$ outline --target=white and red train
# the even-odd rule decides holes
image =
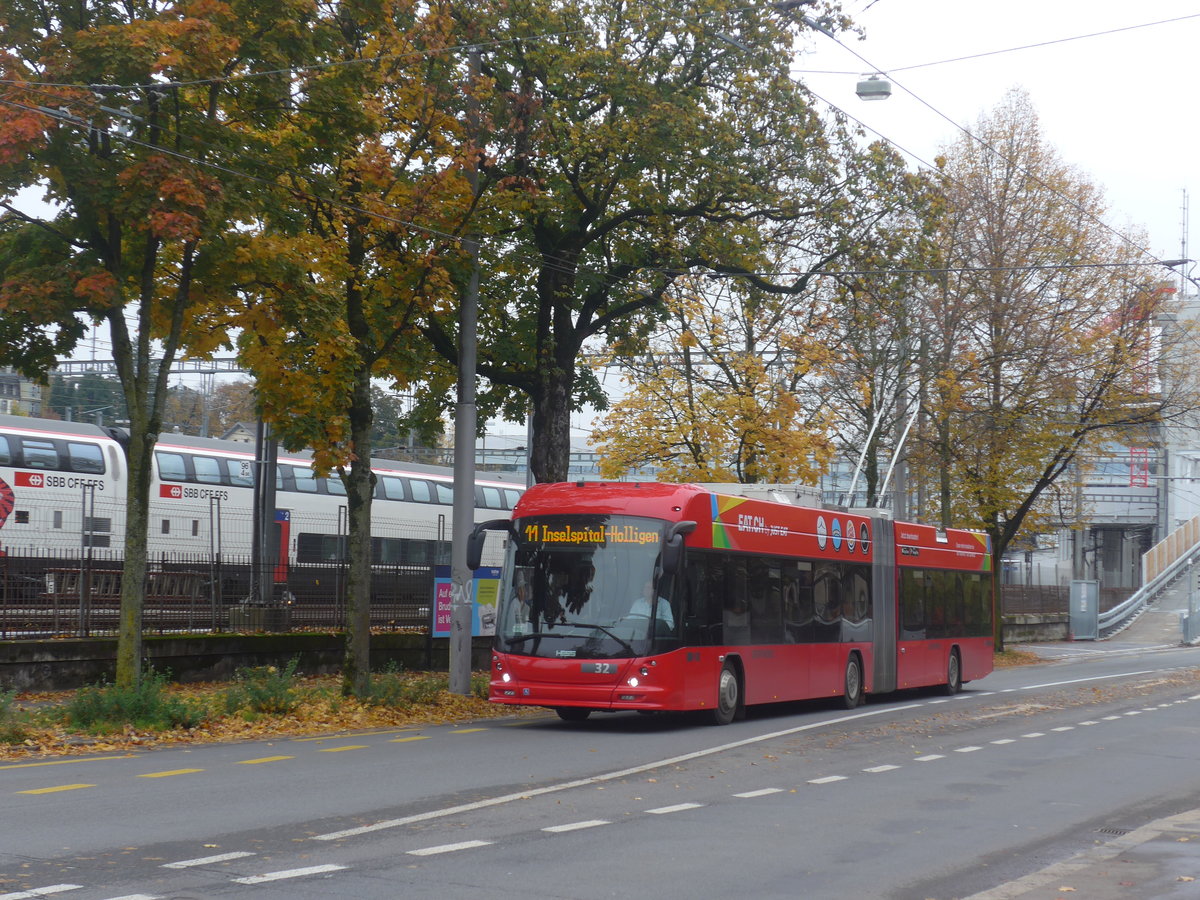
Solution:
[[[0,549],[9,556],[72,557],[84,551],[97,558],[121,559],[124,544],[127,467],[121,432],[86,424],[0,415]],[[148,545],[152,559],[249,558],[251,551],[256,461],[252,445],[164,433],[155,447],[151,490]],[[394,566],[426,566],[444,562],[451,533],[453,475],[445,468],[375,459],[371,465],[377,477],[372,523],[373,563]],[[307,454],[280,453],[277,464],[274,519],[280,531],[279,565],[336,562],[343,558],[347,519],[345,490],[338,477],[316,477]],[[477,519],[491,519],[510,511],[524,488],[524,482],[490,474],[475,481]]]

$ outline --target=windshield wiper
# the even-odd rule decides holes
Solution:
[[[632,646],[606,626],[596,624],[573,622],[560,622],[555,624],[569,627],[594,629],[602,632],[615,640],[630,657],[637,656]],[[509,644],[522,643],[532,639],[549,636],[554,637],[571,637],[577,635],[570,635],[564,632],[557,632],[550,630],[505,637]]]
[[[585,623],[569,622],[565,624],[575,627],[595,629],[602,632],[610,637],[618,643],[631,657],[636,655],[631,645],[607,627],[602,625]]]

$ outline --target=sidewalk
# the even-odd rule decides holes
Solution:
[[[962,900],[1109,900],[1196,900],[1200,895],[1200,808],[1155,821],[1079,855],[993,889],[972,895]]]
[[[1155,821],[1124,835],[1120,835],[1074,857],[998,887],[962,899],[967,900],[1151,900],[1200,900],[1200,808]],[[1105,654],[1180,647],[1182,638],[1178,609],[1151,605],[1132,625],[1109,640],[1020,645],[1022,650],[1033,652],[1049,661]]]
[[[1095,655],[1142,651],[1149,649],[1169,649],[1181,646],[1183,636],[1179,618],[1181,610],[1168,604],[1166,608],[1159,604],[1152,604],[1129,626],[1110,638],[1096,641],[1089,640],[1035,643],[1014,645],[1010,648],[1032,653],[1047,661],[1057,661]]]

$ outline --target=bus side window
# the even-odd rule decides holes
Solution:
[[[926,635],[925,604],[926,580],[924,570],[904,569],[901,574],[900,585],[901,596],[900,601],[901,611],[900,636],[902,640],[924,639]]]
[[[0,435],[0,465],[13,465],[13,453],[7,436]]]
[[[786,564],[783,572],[784,640],[789,643],[811,643],[814,639],[814,628],[813,575],[811,562],[800,562],[792,564]]]
[[[751,616],[751,638],[753,643],[779,643],[783,642],[782,623],[782,601],[780,589],[780,568],[778,562],[761,559],[751,560],[748,576]]]

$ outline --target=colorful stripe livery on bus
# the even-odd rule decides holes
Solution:
[[[582,720],[594,711],[704,710],[719,725],[741,716],[747,705],[838,696],[847,708],[858,706],[866,693],[880,694],[903,688],[939,686],[949,694],[992,671],[993,568],[988,536],[976,532],[896,522],[875,515],[807,507],[715,493],[694,485],[595,482],[536,485],[522,496],[511,519],[478,525],[476,537],[500,528],[510,533],[490,681],[490,699],[496,703],[550,707],[566,720]]]

